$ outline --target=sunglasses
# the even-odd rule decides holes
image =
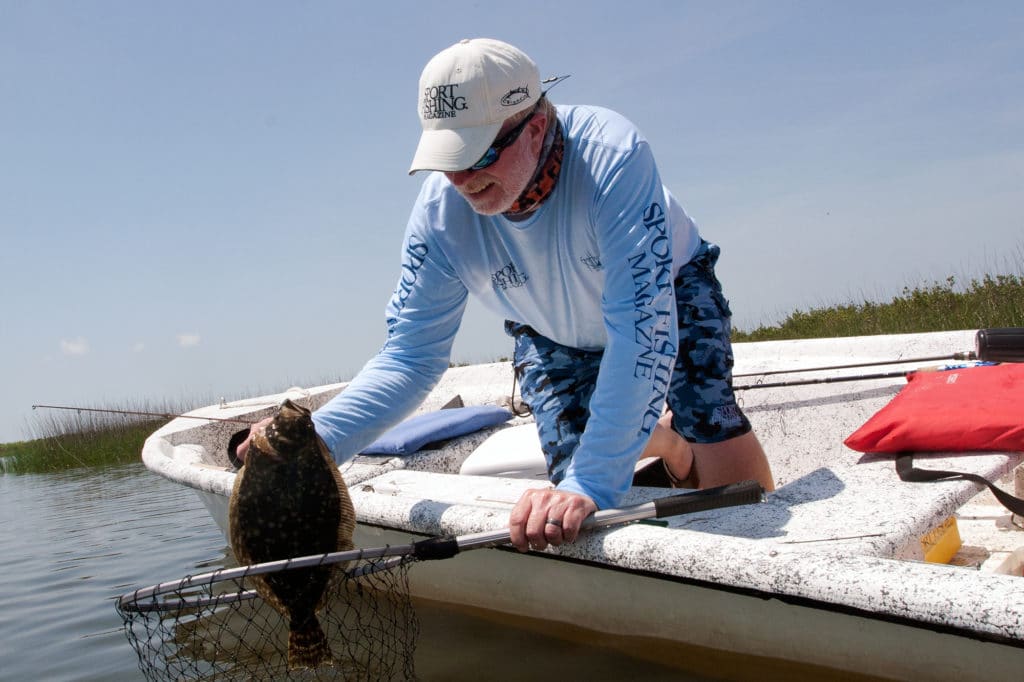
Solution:
[[[498,161],[503,150],[515,143],[515,142],[526,126],[535,115],[543,98],[541,98],[534,106],[529,115],[525,118],[505,135],[501,138],[497,140],[488,148],[480,159],[467,170],[477,171],[489,167]]]

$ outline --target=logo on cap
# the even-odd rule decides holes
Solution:
[[[530,97],[528,87],[524,86],[509,91],[506,95],[501,98],[500,103],[504,106],[514,106],[524,101]]]
[[[448,84],[446,85],[432,86],[424,89],[422,103],[422,118],[426,120],[457,117],[457,112],[468,109],[465,97],[456,95],[455,91],[459,84]]]

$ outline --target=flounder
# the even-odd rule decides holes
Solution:
[[[325,444],[316,434],[309,410],[286,400],[270,424],[253,438],[244,465],[237,475],[229,506],[229,537],[237,561],[243,565],[352,549],[355,515],[347,487]],[[334,574],[345,569],[342,565],[332,564],[318,567],[288,570],[251,577],[258,594],[287,620],[289,625],[288,668],[315,667],[333,662],[330,648],[316,613],[324,606]]]

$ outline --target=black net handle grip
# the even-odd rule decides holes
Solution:
[[[978,359],[983,361],[1004,362],[1024,362],[1024,328],[1012,327],[1014,328],[992,328],[979,330],[976,335],[976,346]]]
[[[759,503],[763,499],[764,489],[758,482],[750,480],[712,488],[694,491],[683,495],[676,495],[653,500],[656,518],[661,518],[719,508]]]

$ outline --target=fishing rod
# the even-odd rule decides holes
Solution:
[[[920,370],[905,370],[897,371],[858,375],[853,375],[834,377],[826,377],[788,381],[749,384],[732,387],[734,391],[769,388],[788,387],[806,385],[857,381],[903,377]]]
[[[976,351],[939,357],[911,359],[856,365],[837,366],[798,370],[783,370],[787,371],[813,371],[817,369],[839,369],[845,367],[870,366],[874,364],[891,364],[931,360],[958,359],[980,360],[986,362],[1024,362],[1024,328],[993,328],[978,330],[976,337]],[[904,377],[916,371],[923,371],[919,369],[913,369],[869,374],[819,378],[789,381],[750,384],[733,387],[735,391],[752,389],[786,387],[805,385]],[[957,357],[957,355],[969,355],[974,357]],[[734,375],[738,376],[756,376],[754,375]]]
[[[741,378],[779,374],[797,373],[843,369],[946,360],[972,361],[976,360],[998,362],[1024,362],[1024,328],[991,328],[979,330],[976,335],[976,349],[972,351],[961,351],[949,354],[912,358],[908,358],[804,368],[771,370],[738,374],[734,374],[732,378]],[[863,377],[866,378],[883,378],[900,374],[891,374]],[[771,384],[772,386],[785,385],[800,385],[794,382],[789,384]],[[767,383],[759,386],[769,386]]]
[[[897,364],[948,360],[971,361],[980,359],[975,351],[965,351],[951,354],[891,360],[884,360],[868,362],[790,369],[767,370],[756,372],[734,374],[733,378],[742,378],[782,374],[799,373],[830,370],[859,368]]]
[[[198,419],[212,421],[232,422],[252,425],[256,422],[250,420],[235,418],[225,418],[207,417],[194,415],[138,411],[113,409],[91,408],[70,406],[48,405],[37,404],[32,406],[33,411],[38,408],[87,412],[110,413],[127,415],[159,417],[169,419],[185,418],[190,419]]]

